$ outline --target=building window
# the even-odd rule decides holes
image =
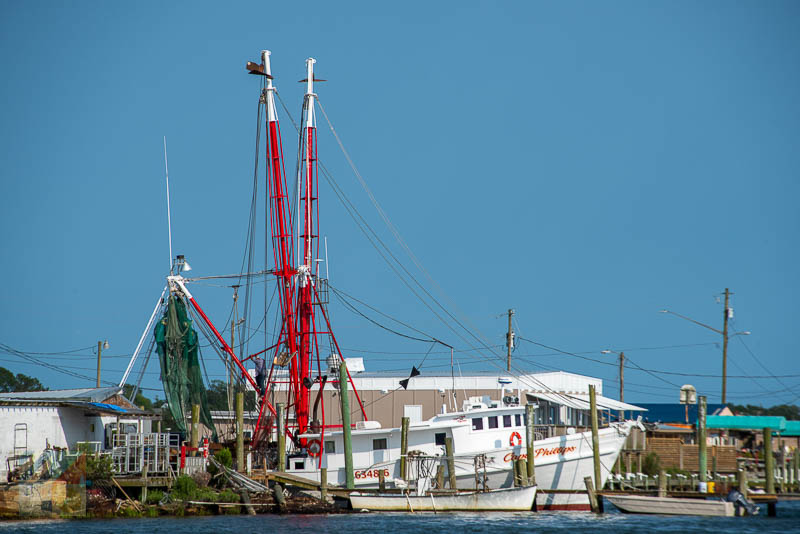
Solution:
[[[444,446],[446,441],[446,433],[436,433],[435,436],[435,444],[440,446]]]
[[[515,426],[522,426],[521,419],[522,419],[521,414],[515,414]],[[526,412],[526,416],[527,418],[527,414]]]
[[[325,453],[333,454],[336,453],[335,442],[336,441],[331,440],[329,441],[325,441]]]
[[[550,424],[557,424],[556,414],[556,410],[555,406],[551,406],[550,409],[550,414],[549,416]]]
[[[472,429],[475,430],[482,430],[483,428],[483,419],[481,418],[473,418],[472,421]]]
[[[381,438],[379,439],[374,439],[373,442],[373,450],[384,450],[388,448],[387,445],[387,439],[385,438]]]
[[[488,428],[490,429],[494,429],[498,428],[498,417],[496,416],[492,416],[488,417]]]
[[[509,415],[503,415],[503,427],[507,428],[512,426],[512,417],[509,413]]]

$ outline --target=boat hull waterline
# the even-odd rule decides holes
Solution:
[[[532,511],[536,493],[536,486],[502,489],[485,492],[474,492],[438,495],[430,494],[424,496],[412,495],[391,495],[351,494],[350,499],[353,510],[389,511],[401,511],[418,512],[422,511],[441,512]]]

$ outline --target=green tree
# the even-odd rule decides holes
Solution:
[[[44,391],[49,389],[42,385],[40,381],[36,378],[19,373],[15,375],[10,371],[4,367],[0,367],[0,392],[6,393],[7,392]]]
[[[800,420],[800,408],[796,405],[791,405],[783,404],[774,406],[767,408],[755,405],[742,405],[728,404],[729,408],[737,415],[770,416],[782,416],[790,420]]]
[[[227,385],[225,381],[219,380],[212,380],[206,392],[209,409],[216,411],[228,411]],[[245,391],[244,407],[245,411],[251,411],[255,409],[255,394],[251,391]],[[231,408],[235,409],[235,405]]]
[[[153,410],[153,403],[151,400],[144,396],[141,390],[138,390],[136,395],[132,402],[135,405],[149,411]],[[123,395],[129,399],[133,391],[134,386],[126,384],[123,388]]]

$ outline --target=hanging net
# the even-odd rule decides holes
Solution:
[[[212,440],[217,441],[217,434],[209,410],[198,357],[198,335],[192,327],[192,321],[188,316],[184,302],[173,295],[170,295],[166,312],[155,328],[154,332],[161,370],[161,379],[170,412],[180,432],[187,436],[186,414],[194,404],[200,404],[200,420],[212,433]]]

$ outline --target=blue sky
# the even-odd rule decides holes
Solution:
[[[600,354],[603,349],[624,350],[632,363],[626,371],[626,401],[677,402],[677,386],[690,382],[712,402],[720,402],[721,336],[657,310],[668,308],[720,329],[723,308],[715,299],[730,286],[736,329],[753,334],[731,340],[729,374],[735,377],[776,375],[780,378],[730,378],[729,401],[771,405],[800,399],[800,372],[796,355],[800,166],[800,40],[797,2],[477,2],[335,3],[198,2],[74,3],[4,1],[0,6],[3,119],[0,123],[1,242],[0,343],[30,353],[65,352],[108,339],[103,378],[118,381],[162,287],[168,265],[162,136],[168,137],[175,253],[185,253],[198,276],[240,271],[251,195],[258,82],[242,68],[264,48],[271,48],[277,87],[296,121],[302,100],[305,57],[316,57],[320,100],[363,176],[400,233],[441,289],[414,273],[441,302],[498,346],[504,342],[505,310],[513,307],[520,336],[564,352],[522,341],[513,355],[519,370],[559,369],[604,377],[606,394],[617,397],[615,356]],[[328,237],[330,282],[339,289],[462,350],[468,345],[418,301],[388,268],[323,181],[320,192],[322,234]],[[421,362],[430,344],[403,339],[376,328],[334,301],[330,311],[345,356],[363,356],[370,371],[404,369]],[[319,155],[351,201],[398,255],[404,254],[377,215],[320,117]],[[85,381],[0,353],[0,365],[35,376],[52,388],[92,385]],[[230,314],[231,290],[219,284],[196,285],[194,293],[221,329]],[[95,376],[92,349],[35,357],[79,374]],[[495,369],[485,351],[456,353],[462,371]],[[436,347],[423,363],[423,372],[449,372],[449,356]],[[282,119],[286,165],[293,169],[296,140],[285,114]],[[223,372],[213,351],[204,354],[212,379]],[[154,364],[142,385],[160,388]]]

